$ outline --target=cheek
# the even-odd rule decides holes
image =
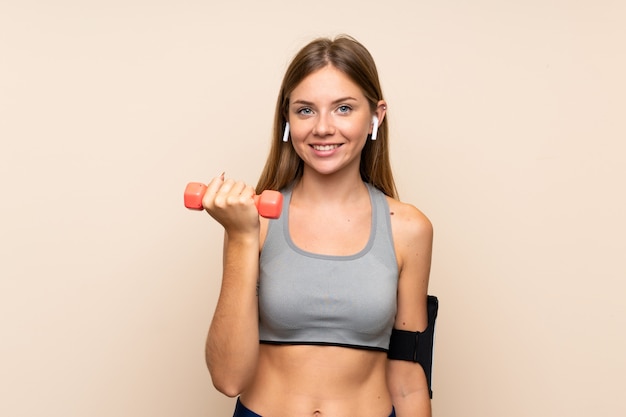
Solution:
[[[311,131],[312,127],[305,122],[301,121],[296,121],[298,122],[290,123],[290,136],[292,140],[296,141],[303,140]]]
[[[370,124],[366,122],[362,121],[351,121],[337,126],[344,136],[348,137],[354,140],[360,140],[366,138],[369,133],[370,128]]]
[[[367,132],[371,126],[372,118],[370,115],[364,112],[359,112],[358,114],[354,114],[350,117],[342,118],[337,118],[336,122],[338,127],[341,126],[343,130],[354,132],[354,133],[361,132]]]

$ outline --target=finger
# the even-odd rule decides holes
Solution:
[[[237,182],[232,185],[226,199],[226,204],[230,206],[243,205],[248,205],[253,203],[252,195],[253,189],[249,186],[242,182]]]
[[[209,192],[213,194],[217,192],[224,182],[224,173],[223,173],[218,176],[213,178],[207,185],[207,193]]]
[[[232,180],[227,180],[227,183],[220,189],[220,193],[224,192],[224,194],[228,194],[229,197],[239,197],[246,186],[245,183],[241,182],[236,182]]]
[[[247,186],[242,182],[237,182],[231,179],[226,179],[223,183],[214,197],[213,202],[213,206],[223,209],[239,205],[247,202],[241,195]]]
[[[202,200],[202,204],[205,209],[212,206],[215,196],[220,189],[223,185],[224,181],[224,172],[218,176],[213,178],[209,183],[206,190]]]
[[[241,195],[245,198],[252,198],[255,194],[255,189],[253,186],[247,185],[246,185],[242,191]]]
[[[216,194],[214,198],[214,203],[216,207],[226,208],[232,195],[237,193],[237,190],[233,190],[236,184],[234,180],[230,179],[226,179],[222,184]]]

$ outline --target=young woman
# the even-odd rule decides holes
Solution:
[[[220,176],[211,181],[202,203],[205,210],[225,228],[223,273],[221,291],[207,339],[206,356],[213,383],[222,394],[238,398],[235,416],[295,417],[414,417],[431,415],[429,389],[423,366],[416,361],[388,359],[392,329],[416,336],[427,327],[427,296],[432,244],[432,225],[417,208],[399,201],[389,163],[387,112],[374,62],[368,51],[354,39],[343,35],[335,39],[318,39],[305,46],[295,57],[286,71],[277,101],[273,139],[270,155],[256,188]],[[285,195],[282,216],[276,220],[259,218],[252,196],[266,189],[278,189]]]

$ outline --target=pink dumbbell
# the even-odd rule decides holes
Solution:
[[[261,216],[266,218],[273,219],[279,218],[282,210],[283,196],[280,192],[271,190],[265,190],[259,195],[254,195],[253,197],[258,211]],[[191,182],[186,187],[184,194],[184,203],[186,208],[194,210],[203,210],[202,200],[207,189],[205,184],[195,182]]]

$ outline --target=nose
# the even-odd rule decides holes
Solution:
[[[315,124],[314,128],[313,133],[318,136],[328,136],[334,134],[334,126],[331,114],[321,113],[318,117]]]

